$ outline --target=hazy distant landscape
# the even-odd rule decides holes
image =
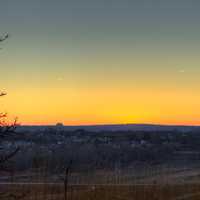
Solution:
[[[67,197],[73,199],[82,198],[76,195],[86,196],[84,198],[90,198],[86,195],[95,195],[94,191],[103,195],[107,191],[108,196],[117,190],[119,197],[121,192],[125,195],[139,195],[138,199],[148,199],[147,193],[151,193],[153,188],[162,196],[167,191],[174,197],[184,195],[195,190],[195,196],[198,191],[200,180],[200,128],[189,126],[171,126],[141,125],[137,124],[127,125],[81,126],[64,126],[60,124],[56,126],[22,126],[17,128],[15,136],[4,141],[0,146],[9,152],[13,147],[13,145],[20,147],[20,151],[10,161],[12,164],[12,170],[7,173],[1,174],[0,181],[0,185],[10,185],[9,188],[20,191],[20,188],[25,186],[28,192],[33,187],[48,199],[48,190],[58,192],[61,197],[57,196],[56,199],[62,198],[64,184],[67,178],[68,191],[73,192],[76,197]],[[43,184],[46,189],[43,191],[38,185]],[[85,191],[92,190],[89,194]],[[110,197],[107,199],[117,199]],[[77,191],[83,191],[78,194]],[[173,188],[180,188],[176,190]],[[146,194],[143,195],[144,190]]]
[[[89,184],[87,183],[97,184],[101,183],[105,184],[109,183],[114,184],[131,184],[137,182],[142,182],[146,181],[151,182],[159,181],[161,177],[167,182],[171,180],[167,173],[173,173],[180,170],[180,181],[177,177],[176,182],[187,180],[187,172],[192,178],[191,170],[195,169],[194,173],[198,173],[198,169],[200,162],[200,127],[184,126],[167,126],[145,125],[135,125],[130,125],[77,126],[40,126],[18,127],[14,138],[5,141],[1,145],[9,151],[9,148],[13,148],[13,145],[20,146],[20,151],[13,159],[15,165],[14,169],[19,173],[34,173],[34,170],[38,170],[46,168],[45,173],[49,172],[48,176],[49,180],[59,182],[59,176],[62,176],[64,168],[70,164],[71,179],[72,183]],[[182,176],[184,171],[186,177]],[[29,177],[27,179],[21,180],[28,181]],[[19,181],[20,177],[15,180]]]
[[[40,131],[44,130],[48,128],[59,128],[66,131],[72,131],[80,129],[83,129],[87,131],[99,132],[100,131],[121,131],[119,130],[126,131],[148,131],[146,132],[155,131],[179,131],[183,132],[194,131],[200,131],[200,126],[176,125],[166,125],[146,124],[117,124],[93,125],[87,125],[77,126],[69,125],[71,126],[66,126],[61,123],[58,123],[58,125],[40,126],[32,125],[34,126],[28,125],[30,126],[20,126],[18,127],[18,131],[29,131],[27,132],[36,131]]]

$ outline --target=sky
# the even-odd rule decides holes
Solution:
[[[7,112],[10,118],[18,117],[21,124],[32,124],[36,125],[55,124],[59,122],[69,125],[138,123],[200,125],[200,23],[200,2],[196,0],[86,0],[2,0],[0,7],[0,34],[10,33],[10,39],[0,44],[0,89],[7,92],[7,96],[0,98],[0,107],[3,112]]]

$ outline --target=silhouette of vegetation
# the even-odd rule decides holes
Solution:
[[[19,151],[20,149],[21,148],[13,146],[9,151],[2,146],[3,142],[8,140],[13,137],[15,137],[15,132],[17,123],[17,119],[16,118],[12,124],[7,123],[7,114],[5,113],[0,113],[0,174],[4,172],[8,172],[13,171],[10,169],[9,162]],[[0,191],[0,199],[14,199],[19,200],[17,199],[22,199],[25,197],[25,193],[16,194],[9,191],[8,192],[4,192]],[[5,36],[1,36],[0,38],[0,42],[2,42],[6,40],[9,36],[7,33]],[[5,92],[0,92],[0,97],[7,95]]]
[[[16,125],[17,120],[15,120],[13,124],[9,124],[6,122],[7,114],[5,113],[0,113],[0,145],[3,140],[8,138],[9,137],[10,137],[15,133]],[[1,153],[3,152],[3,148],[1,148],[0,163],[0,170],[2,170],[2,166],[16,154],[19,150],[19,148],[15,148],[12,152],[8,153]],[[0,42],[2,42],[8,39],[9,35],[7,33],[5,36],[1,36],[0,38]],[[6,93],[4,92],[0,92],[0,97],[2,97],[6,95]]]

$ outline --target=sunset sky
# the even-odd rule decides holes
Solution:
[[[11,118],[18,116],[20,124],[54,124],[61,122],[67,125],[92,124],[139,123],[170,124],[187,124],[200,125],[200,1],[189,0],[82,0],[2,0],[0,4],[0,34],[8,33],[12,36],[8,40],[0,44],[0,89],[6,91],[8,95],[0,99],[0,107],[2,112],[7,112]]]

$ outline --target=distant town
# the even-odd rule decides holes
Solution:
[[[12,159],[16,173],[29,173],[42,168],[46,168],[45,171],[49,172],[51,178],[58,179],[58,174],[62,174],[64,168],[71,162],[70,171],[79,178],[83,175],[89,173],[97,174],[101,171],[104,171],[104,174],[120,172],[123,174],[131,170],[130,176],[143,176],[147,169],[153,171],[165,168],[180,170],[178,168],[191,169],[200,165],[200,127],[170,126],[142,125],[126,125],[84,126],[74,127],[64,126],[60,123],[55,126],[24,126],[18,127],[15,136],[5,141],[1,144],[2,148],[7,149],[8,152],[12,150],[13,146],[20,147],[20,152]],[[130,181],[130,177],[123,180],[125,183]],[[83,181],[88,181],[85,177]],[[93,178],[89,181],[95,181]],[[102,180],[98,178],[98,181]]]

